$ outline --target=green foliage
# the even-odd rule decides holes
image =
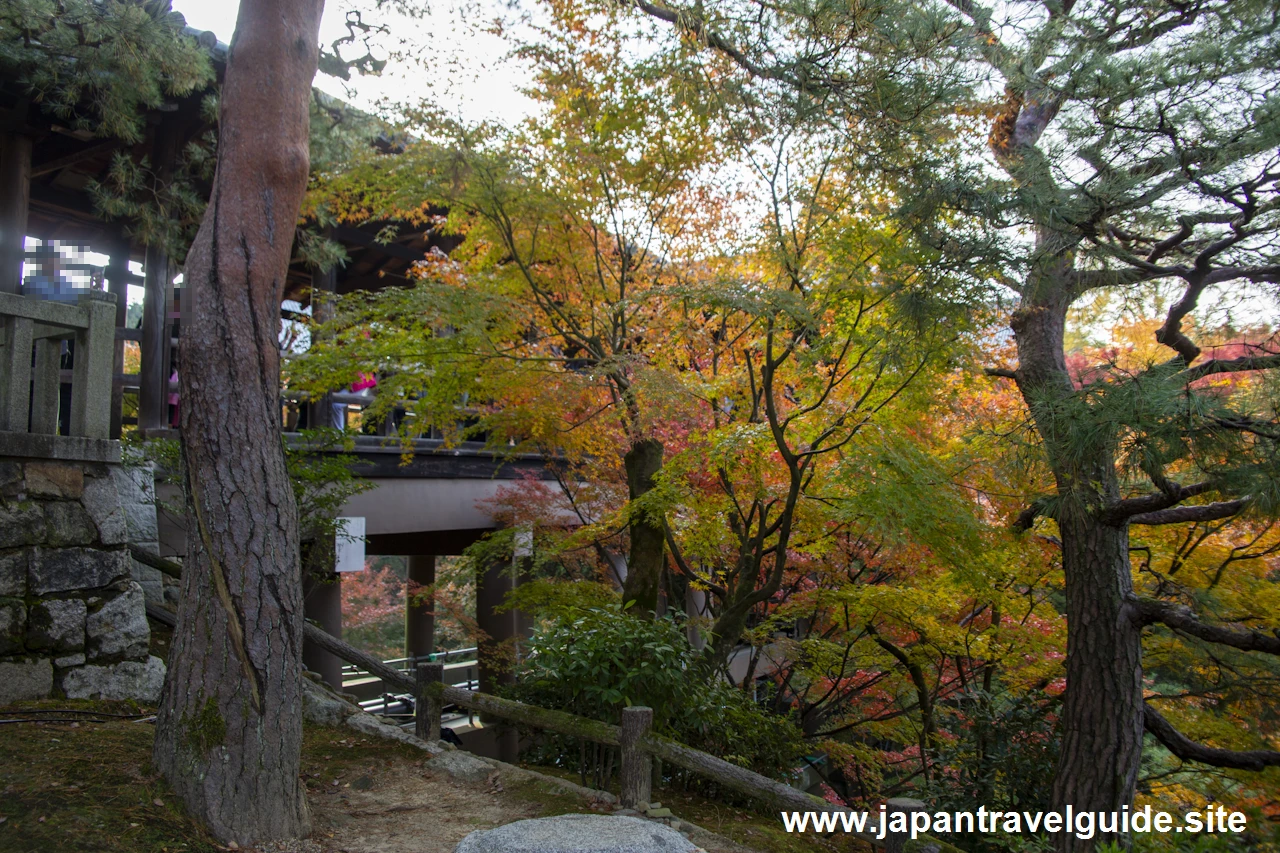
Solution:
[[[294,491],[303,538],[328,538],[337,532],[337,514],[349,498],[374,487],[370,481],[356,477],[352,469],[357,460],[348,452],[354,448],[353,437],[340,430],[329,427],[301,431],[299,443],[285,445],[286,465]]]
[[[562,581],[545,579],[519,583],[507,597],[502,609],[507,610],[514,609],[540,618],[558,621],[571,619],[583,610],[607,609],[620,603],[618,593],[607,584],[593,581]]]
[[[798,731],[789,721],[771,716],[758,707],[742,691],[718,679],[707,681],[695,671],[696,652],[691,648],[682,628],[668,617],[650,621],[626,618],[620,605],[569,608],[559,601],[552,608],[558,614],[531,636],[519,678],[510,695],[527,703],[617,724],[623,708],[637,704],[653,708],[655,730],[681,742],[771,777],[785,777],[797,764],[804,751]],[[572,757],[575,750],[561,739],[551,741],[560,761]]]
[[[9,0],[0,6],[0,70],[17,79],[40,108],[71,128],[102,137],[113,136],[132,144],[143,139],[145,110],[158,108],[169,98],[186,96],[212,83],[214,72],[208,55],[184,29],[184,17],[170,10],[169,0],[103,0]]]
[[[129,223],[125,231],[144,245],[162,247],[179,263],[183,259],[201,223],[206,205],[206,186],[212,175],[214,138],[212,133],[189,144],[167,178],[157,174],[147,156],[136,161],[125,152],[116,152],[104,180],[91,180],[86,188],[92,198],[97,215],[106,220],[123,219]]]
[[[979,807],[1031,812],[1051,809],[1050,791],[1043,781],[1052,777],[1058,757],[1058,734],[1055,728],[1055,703],[1032,694],[996,689],[988,692],[976,687],[955,698],[941,714],[940,725],[956,735],[936,751],[936,760],[948,769],[923,792],[933,808],[951,811],[976,811]],[[990,845],[1012,840],[998,836],[985,838],[960,837],[951,840],[964,848],[990,849]]]
[[[518,697],[535,704],[617,724],[623,707],[643,704],[655,710],[655,727],[667,728],[687,686],[688,645],[679,627],[670,619],[648,622],[622,618],[622,608],[616,605],[604,608],[586,608],[557,619],[539,629],[529,641],[526,659],[516,690]]]

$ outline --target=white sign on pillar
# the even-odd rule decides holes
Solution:
[[[513,546],[513,555],[514,561],[518,563],[522,558],[532,557],[534,544],[533,533],[532,525],[524,525],[516,529]]]
[[[365,567],[365,539],[366,521],[365,517],[337,517],[335,572],[362,572]]]

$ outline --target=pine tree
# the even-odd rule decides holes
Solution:
[[[902,182],[910,216],[938,207],[954,210],[954,228],[930,236],[960,263],[983,262],[1017,302],[1010,317],[1019,363],[987,371],[1017,385],[1054,487],[1018,517],[1019,528],[1052,523],[1063,548],[1068,628],[1068,685],[1062,720],[1063,743],[1053,791],[1055,805],[1112,811],[1132,801],[1146,730],[1179,757],[1221,766],[1259,768],[1280,763],[1280,754],[1264,750],[1238,753],[1199,746],[1180,734],[1143,700],[1143,630],[1157,624],[1219,644],[1277,655],[1280,639],[1248,619],[1230,627],[1201,621],[1184,603],[1135,591],[1129,556],[1129,525],[1155,525],[1275,512],[1278,489],[1275,382],[1267,372],[1280,366],[1274,339],[1229,358],[1206,357],[1192,333],[1192,314],[1219,295],[1266,297],[1263,287],[1280,283],[1280,100],[1276,95],[1280,48],[1274,4],[1260,0],[1178,3],[1051,0],[983,6],[970,0],[865,4],[724,2],[681,8],[639,0],[635,6],[745,72],[759,97],[808,98],[831,116],[824,132],[845,133],[851,150],[866,152],[866,166]],[[1096,364],[1086,385],[1068,370],[1064,336],[1069,310],[1102,289],[1133,299],[1155,287],[1178,289],[1156,335],[1165,355],[1136,372]],[[930,149],[977,140],[965,171],[940,172]],[[1060,851],[1089,850],[1101,840],[1061,835]]]

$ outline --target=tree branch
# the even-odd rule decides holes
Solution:
[[[1235,516],[1248,506],[1251,498],[1247,496],[1236,500],[1199,505],[1176,507],[1134,515],[1128,518],[1129,524],[1158,525],[1221,520]]]
[[[671,24],[679,31],[689,34],[702,43],[730,58],[733,62],[753,76],[787,83],[803,91],[816,91],[813,86],[778,66],[768,67],[756,63],[734,44],[710,28],[705,20],[694,13],[687,10],[673,8],[660,0],[649,2],[645,0],[635,0],[635,7],[647,15]]]
[[[1191,383],[1207,376],[1249,371],[1273,369],[1280,367],[1280,353],[1258,356],[1247,356],[1230,360],[1213,359],[1187,369],[1177,374],[1177,378],[1187,383]]]
[[[1150,704],[1144,702],[1144,725],[1147,732],[1151,734],[1174,755],[1185,761],[1193,761],[1219,767],[1260,771],[1269,766],[1280,766],[1280,752],[1264,750],[1236,751],[1210,747],[1191,740],[1176,729]]]
[[[1115,524],[1127,521],[1136,515],[1149,513],[1175,506],[1184,500],[1203,494],[1216,488],[1216,483],[1212,481],[1206,481],[1188,486],[1182,486],[1171,482],[1168,489],[1160,492],[1119,501],[1104,509],[1099,518],[1105,523]]]
[[[1047,502],[1043,499],[1038,499],[1020,512],[1011,526],[1012,530],[1016,533],[1021,534],[1031,529],[1037,517],[1044,513],[1047,508]]]
[[[1133,596],[1132,600],[1142,625],[1161,624],[1175,630],[1206,641],[1246,651],[1255,651],[1280,656],[1280,629],[1273,630],[1271,634],[1251,629],[1208,624],[1201,621],[1186,607],[1157,600]]]

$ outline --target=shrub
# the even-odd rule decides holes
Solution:
[[[625,707],[639,704],[654,709],[654,727],[659,733],[747,768],[779,779],[788,775],[804,754],[800,733],[790,720],[766,713],[741,690],[715,676],[703,675],[682,628],[669,617],[649,621],[630,617],[620,605],[610,604],[563,611],[532,634],[517,682],[509,691],[510,696],[530,704],[617,724]],[[534,759],[565,766],[577,766],[584,779],[589,772],[599,785],[607,784],[613,759],[605,751],[586,751],[571,738],[545,738]]]

